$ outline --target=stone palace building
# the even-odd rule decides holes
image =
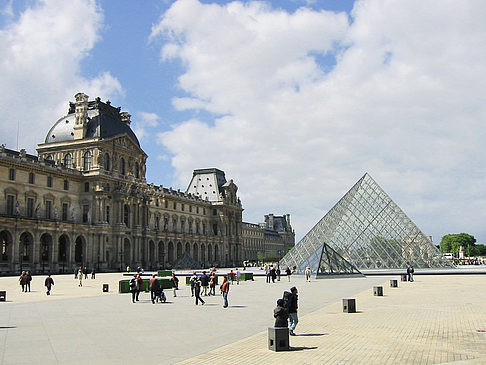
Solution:
[[[98,270],[120,270],[129,266],[153,269],[178,267],[180,260],[189,258],[197,267],[242,265],[242,204],[237,195],[237,187],[232,180],[227,181],[224,172],[215,168],[195,170],[186,192],[146,183],[146,156],[130,126],[130,115],[97,98],[91,102],[84,93],[78,93],[70,104],[67,115],[59,119],[48,132],[43,143],[38,145],[37,156],[10,150],[2,146],[0,152],[0,273],[17,273],[23,269],[35,272],[70,272],[77,266],[94,267]]]

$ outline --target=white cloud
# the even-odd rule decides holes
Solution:
[[[144,139],[151,135],[151,132],[147,129],[152,129],[158,126],[160,117],[156,113],[142,112],[138,112],[136,115],[136,119],[132,123],[132,128],[139,139]]]
[[[62,0],[38,0],[29,3],[18,19],[13,19],[6,27],[0,30],[0,47],[2,55],[0,62],[0,117],[2,123],[2,143],[7,143],[8,147],[15,148],[15,138],[19,121],[22,138],[20,148],[26,148],[32,153],[43,138],[39,139],[59,117],[67,112],[67,100],[73,100],[73,95],[82,90],[92,97],[97,96],[110,97],[123,92],[120,83],[108,72],[102,73],[97,77],[89,79],[82,77],[80,70],[80,63],[88,54],[98,40],[103,21],[103,13],[94,0],[85,1],[77,0],[67,2]]]
[[[438,6],[433,2],[364,0],[356,3],[350,25],[347,15],[302,8],[291,14],[271,8],[262,2],[249,3],[233,2],[223,6],[214,4],[204,5],[195,0],[180,0],[175,2],[153,28],[151,38],[165,37],[167,41],[160,54],[166,59],[179,58],[187,68],[179,78],[179,85],[187,94],[187,98],[173,100],[178,109],[197,108],[221,115],[210,125],[197,120],[190,120],[159,136],[159,140],[174,156],[172,161],[182,186],[194,168],[216,166],[225,170],[238,184],[245,209],[245,220],[258,221],[267,213],[291,213],[299,236],[303,235],[367,170],[418,225],[437,240],[445,233],[468,231],[486,242],[486,200],[482,191],[486,181],[484,120],[486,107],[482,99],[486,92],[485,76],[486,38],[486,5],[479,1],[444,1]],[[315,55],[335,55],[337,65],[329,71],[316,60]]]

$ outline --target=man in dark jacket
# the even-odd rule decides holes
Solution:
[[[277,306],[274,310],[274,318],[276,318],[274,327],[288,327],[288,319],[289,317],[288,310],[284,305],[284,300],[282,299],[278,299],[277,302]]]
[[[291,293],[288,298],[287,306],[289,314],[289,332],[291,336],[295,335],[294,331],[296,326],[298,322],[298,317],[297,313],[298,307],[298,291],[296,287],[292,287],[290,290]]]
[[[50,293],[51,289],[54,284],[53,278],[52,280],[50,273],[47,278],[45,280],[45,285],[47,289],[46,295],[50,295]]]
[[[206,273],[206,271],[203,271],[203,273],[200,278],[200,282],[201,282],[202,289],[204,296],[207,296],[207,289],[209,285],[209,277]]]

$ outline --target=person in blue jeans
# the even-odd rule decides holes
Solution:
[[[298,321],[298,317],[297,313],[298,307],[298,291],[296,287],[292,287],[290,290],[291,293],[288,298],[287,306],[289,314],[289,331],[290,335],[294,336],[295,335],[294,331],[297,325]]]
[[[408,277],[408,281],[412,282],[414,281],[413,277],[414,271],[414,269],[412,265],[408,265],[407,272]]]
[[[224,303],[223,307],[226,308],[228,307],[228,300],[229,286],[229,282],[227,276],[224,276],[223,282],[221,286],[221,291],[223,296],[224,302]]]

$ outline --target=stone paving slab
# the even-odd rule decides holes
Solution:
[[[274,363],[299,364],[486,364],[486,275],[466,276],[423,276],[416,278],[415,283],[399,282],[399,288],[390,288],[388,280],[383,283],[384,297],[373,296],[371,288],[356,295],[358,313],[342,313],[342,302],[336,302],[314,312],[301,316],[296,331],[299,335],[290,338],[293,351],[283,352],[275,352],[267,350],[267,332],[263,331],[253,336],[184,361],[179,364],[269,364]]]

